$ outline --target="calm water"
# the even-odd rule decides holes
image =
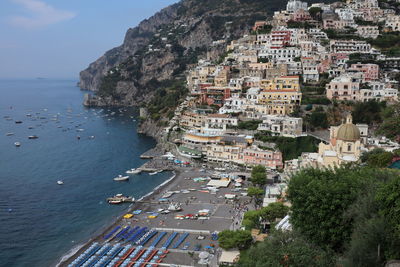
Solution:
[[[116,110],[86,109],[81,105],[83,93],[75,86],[76,81],[26,80],[24,81],[0,81],[0,266],[51,266],[56,264],[60,258],[74,247],[87,240],[122,213],[127,206],[110,206],[104,202],[106,197],[119,193],[140,197],[149,192],[156,186],[170,177],[170,172],[152,176],[143,174],[133,177],[128,183],[115,183],[112,178],[123,173],[128,169],[140,166],[144,161],[138,158],[142,153],[155,145],[154,140],[136,133],[135,111],[120,112]],[[37,135],[39,139],[29,140],[28,135]],[[57,180],[63,180],[65,184],[61,186],[56,184]],[[16,141],[22,143],[20,148],[13,146]],[[22,120],[22,124],[16,124],[14,120]],[[10,132],[14,132],[14,136],[5,136]],[[7,120],[6,116],[10,116],[11,120]],[[95,136],[94,140],[88,137]],[[82,139],[77,139],[78,134]]]

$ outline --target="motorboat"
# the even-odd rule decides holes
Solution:
[[[63,185],[65,183],[61,180],[60,180],[58,181],[57,182],[58,185]]]
[[[11,132],[10,132],[5,134],[7,135],[5,136],[11,136],[15,134]]]
[[[118,175],[118,177],[116,177],[112,180],[117,181],[125,181],[129,180],[129,176],[126,176]]]
[[[137,174],[141,173],[141,169],[138,168],[138,169],[133,168],[131,169],[127,171],[126,170],[126,174]]]
[[[17,147],[20,147],[21,145],[21,143],[20,142],[16,142],[13,144]]]
[[[19,120],[18,120],[14,122],[17,124],[21,124],[23,122]]]
[[[127,196],[123,196],[122,194],[118,194],[114,196],[106,199],[109,204],[116,204],[127,203],[131,203],[135,201],[135,198]]]
[[[38,139],[39,137],[35,135],[30,135],[32,136],[28,136],[28,139]]]

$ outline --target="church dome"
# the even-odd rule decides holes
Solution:
[[[353,124],[352,121],[351,117],[348,117],[346,123],[341,125],[338,129],[337,134],[337,140],[350,141],[356,141],[360,139],[361,137],[358,127]]]

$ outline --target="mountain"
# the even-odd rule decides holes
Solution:
[[[177,79],[184,79],[183,74],[188,65],[196,63],[199,56],[207,55],[211,57],[216,57],[224,51],[225,43],[220,42],[213,45],[213,41],[222,40],[228,42],[241,36],[248,31],[255,21],[265,19],[275,11],[285,8],[286,1],[278,0],[183,0],[178,3],[163,9],[150,18],[143,21],[136,27],[128,30],[122,45],[108,51],[86,69],[81,72],[79,86],[83,89],[95,91],[98,97],[89,104],[98,105],[136,105],[149,102],[157,89],[169,86]],[[183,93],[181,89],[174,99],[179,98]]]

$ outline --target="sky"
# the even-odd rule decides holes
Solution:
[[[78,79],[80,71],[84,69],[108,50],[121,44],[128,28],[136,26],[139,22],[165,7],[179,0],[0,0],[0,79],[37,78],[35,77]]]

